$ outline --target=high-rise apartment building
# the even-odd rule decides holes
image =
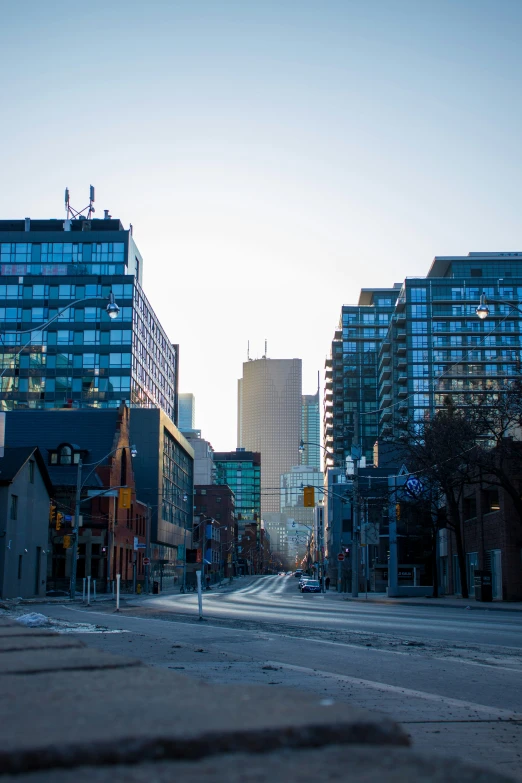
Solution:
[[[172,344],[142,290],[142,258],[133,239],[132,229],[126,230],[118,219],[85,219],[82,215],[79,219],[55,220],[0,220],[0,319],[3,329],[0,344],[0,409],[74,407],[117,408],[121,401],[135,407],[160,407],[176,424],[178,404],[178,346]],[[111,292],[120,308],[118,316],[112,321],[105,308]]]
[[[190,430],[194,430],[195,426],[195,396],[191,393],[179,393],[178,426],[181,431]]]
[[[349,456],[354,432],[354,413],[359,412],[359,442],[368,463],[373,461],[373,448],[378,435],[379,418],[378,407],[378,356],[381,343],[388,333],[388,327],[400,289],[400,284],[390,288],[361,289],[358,305],[343,305],[339,325],[332,342],[331,355],[325,365],[324,422],[324,439],[326,463],[328,467],[343,466],[345,458]]]
[[[302,431],[303,449],[301,453],[301,464],[315,467],[317,470],[321,470],[321,457],[320,409],[319,390],[313,395],[303,395],[302,400]]]
[[[484,393],[492,391],[520,372],[522,337],[522,316],[508,304],[490,304],[490,315],[484,320],[478,319],[476,310],[482,293],[488,298],[514,302],[519,306],[522,299],[522,253],[471,253],[467,256],[435,257],[426,277],[407,278],[400,289],[388,330],[379,348],[379,439],[396,438],[412,423],[425,421],[442,405],[449,394],[456,407],[474,405]]]
[[[300,359],[270,359],[264,358],[243,363],[243,377],[239,380],[238,397],[238,446],[261,454],[261,513],[270,512],[278,513],[280,508],[279,488],[281,475],[299,463],[299,446],[301,438],[302,416],[302,364]]]

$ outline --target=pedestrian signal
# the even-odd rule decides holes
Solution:
[[[315,498],[314,487],[304,487],[304,507],[315,507]]]

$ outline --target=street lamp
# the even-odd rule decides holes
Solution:
[[[522,314],[522,309],[516,305],[511,302],[503,300],[495,299],[487,299],[484,291],[480,297],[479,304],[476,309],[476,313],[480,320],[485,320],[489,316],[490,312],[489,304],[501,304],[512,308]]]
[[[88,301],[98,301],[101,297],[90,297],[81,298],[70,303],[57,312],[58,313],[46,322],[30,329],[22,330],[7,330],[0,333],[1,337],[7,334],[30,334],[45,330],[53,323],[62,316],[64,312],[71,308]],[[115,301],[112,291],[108,296],[109,301],[106,307],[106,311],[112,321],[119,316],[120,308]],[[29,341],[22,346],[16,355],[18,357],[22,352],[31,342],[30,338]],[[3,377],[7,369],[7,365],[0,374],[0,378]]]
[[[79,524],[79,519],[81,499],[81,491],[83,487],[96,468],[117,451],[129,448],[128,446],[122,446],[112,450],[98,461],[93,463],[86,463],[84,467],[91,467],[91,470],[82,483],[82,469],[84,466],[80,457],[78,463],[75,508],[74,520],[72,533],[73,539],[70,590],[70,599],[75,600],[76,588],[77,560],[78,552]],[[109,578],[111,551],[113,543],[109,541],[110,527],[110,523],[108,527],[107,577]],[[132,457],[137,456],[137,450],[134,445],[130,447],[130,452]],[[109,488],[107,491],[115,488]],[[100,494],[104,494],[103,490]]]

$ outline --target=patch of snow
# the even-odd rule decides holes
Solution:
[[[41,627],[49,625],[49,619],[42,614],[33,612],[21,615],[19,617],[15,618],[17,622],[27,627]]]

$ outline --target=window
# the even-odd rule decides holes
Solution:
[[[410,292],[410,298],[412,302],[426,302],[427,292],[425,288],[412,288]]]
[[[411,318],[427,318],[427,305],[421,305],[411,304]]]
[[[78,464],[80,457],[80,451],[75,451],[71,444],[63,443],[57,449],[49,452],[49,463],[53,465],[67,465]]]
[[[10,519],[15,520],[17,519],[18,503],[18,496],[13,494],[11,496]]]

